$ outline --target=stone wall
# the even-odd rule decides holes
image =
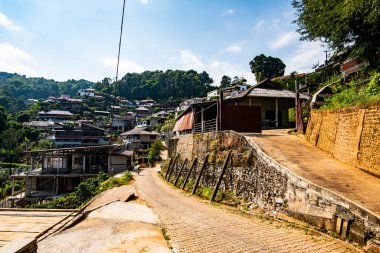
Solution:
[[[188,190],[192,187],[207,153],[209,153],[208,165],[201,179],[199,188],[213,188],[221,171],[222,164],[229,151],[232,150],[232,160],[224,176],[219,190],[224,193],[231,193],[242,201],[243,205],[252,206],[258,205],[265,210],[274,214],[280,212],[318,227],[322,230],[335,232],[343,238],[347,238],[362,244],[376,240],[380,240],[380,218],[361,207],[338,195],[314,184],[298,176],[266,155],[254,142],[237,133],[225,132],[181,136],[174,141],[172,148],[180,156],[179,161],[172,174],[170,181],[174,182],[176,178],[180,179],[177,187],[181,185],[190,168],[191,161],[197,156],[200,161],[191,174]],[[188,165],[180,172],[181,164],[187,157],[189,160]]]
[[[380,106],[369,106],[371,107],[361,108],[355,107],[336,110],[324,110],[312,111],[311,114],[305,136],[308,141],[319,148],[331,154],[339,160],[354,165],[375,175],[380,177]]]

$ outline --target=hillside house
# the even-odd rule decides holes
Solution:
[[[140,149],[147,149],[151,146],[149,145],[154,142],[160,135],[158,132],[152,131],[145,127],[141,127],[143,128],[135,128],[127,132],[120,134],[120,135],[124,140],[125,144],[126,142],[127,149],[133,149],[131,150]]]
[[[36,151],[27,151],[26,153],[30,166],[29,171],[17,174],[12,174],[11,177],[13,184],[15,179],[25,179],[26,186],[25,195],[25,200],[32,202],[36,200],[50,198],[62,194],[71,192],[79,183],[96,176],[101,171],[112,175],[131,168],[133,152],[125,150],[121,145],[105,145],[103,146],[94,146],[67,148],[51,149]]]
[[[132,129],[134,124],[135,117],[134,116],[130,116],[126,115],[128,116],[116,116],[112,119],[111,128],[111,132],[114,133],[120,134],[127,131]]]
[[[272,128],[284,128],[289,127],[289,118],[288,120],[289,109],[295,107],[295,101],[296,93],[276,85],[267,79],[255,86],[241,92],[237,92],[234,96],[221,94],[219,101],[210,101],[193,104],[180,114],[177,118],[173,132],[178,134],[197,133],[224,130],[232,130],[240,132],[261,132],[261,129]],[[299,99],[304,100],[308,99],[307,95],[301,94]]]
[[[135,128],[131,130],[120,135],[124,140],[127,149],[130,149],[134,151],[134,155],[135,161],[136,159],[139,164],[147,164],[148,162],[148,153],[147,149],[149,148],[151,144],[159,138],[160,134],[157,132],[149,130],[149,128]]]
[[[134,110],[134,111],[136,115],[136,117],[144,117],[149,115],[150,114],[150,110],[148,108],[144,107],[139,107]]]
[[[209,100],[213,98],[217,98],[218,97],[220,93],[219,89],[216,89],[207,93],[207,99]]]
[[[79,89],[78,92],[78,96],[85,97],[95,97],[96,93],[96,90],[92,88],[88,88],[86,89]]]
[[[151,107],[155,105],[156,104],[154,100],[150,99],[147,99],[143,100],[135,100],[135,102],[136,106],[143,107]]]
[[[42,121],[48,121],[59,122],[72,120],[72,119],[74,115],[70,112],[69,111],[51,110],[53,111],[46,112],[42,111],[38,112],[38,119]]]
[[[150,116],[152,117],[142,118],[137,118],[136,121],[137,125],[135,126],[139,128],[144,127],[148,127],[153,128],[159,124],[159,123],[163,123],[165,118],[164,117]]]
[[[52,135],[47,137],[47,139],[52,140],[55,145],[68,146],[101,145],[105,145],[109,143],[104,137],[104,129],[88,124],[84,123],[80,123],[78,124],[63,124],[54,128]]]
[[[50,121],[33,121],[29,122],[25,122],[21,125],[26,126],[28,126],[36,129],[45,131],[52,130],[53,130],[55,126],[54,122]]]
[[[201,103],[206,101],[208,99],[206,98],[201,98],[195,97],[197,98],[194,98],[186,100],[179,104],[179,105],[176,110],[178,111],[176,112],[179,112],[187,109],[190,105],[195,104]]]
[[[244,84],[237,84],[223,89],[223,94],[224,92],[225,96],[228,96],[233,92],[239,93],[248,89],[246,88],[248,87],[246,83],[242,83]]]
[[[258,106],[261,108],[261,123],[263,128],[285,128],[289,127],[289,109],[295,107],[295,102],[296,92],[284,89],[280,86],[275,84],[268,79],[266,79],[260,83],[241,93],[238,96],[229,98],[224,101],[226,104],[233,105]],[[305,94],[300,94],[300,99],[304,101],[308,100],[309,96]]]
[[[109,108],[110,113],[115,114],[120,114],[122,110],[121,106],[111,105]]]
[[[68,95],[61,95],[61,96],[57,98],[52,96],[48,97],[48,100],[47,98],[46,102],[51,103],[83,103],[83,101],[82,99],[78,99],[72,98]]]

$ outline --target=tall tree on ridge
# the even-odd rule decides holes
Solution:
[[[283,63],[281,59],[274,57],[270,56],[266,56],[263,54],[254,57],[249,63],[251,70],[251,72],[256,75],[255,76],[256,80],[258,83],[268,78],[272,78],[285,75],[284,74],[286,65]]]

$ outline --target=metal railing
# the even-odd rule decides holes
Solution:
[[[209,120],[194,124],[194,133],[203,133],[215,131],[217,130],[217,118]]]
[[[216,119],[207,120],[209,121],[204,121],[204,132],[209,132],[216,131],[217,129],[217,119],[215,118]]]

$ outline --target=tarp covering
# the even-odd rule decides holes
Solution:
[[[174,127],[173,132],[179,131],[192,130],[193,126],[193,121],[194,123],[193,116],[193,112],[191,111],[185,114],[179,119],[177,121]]]

